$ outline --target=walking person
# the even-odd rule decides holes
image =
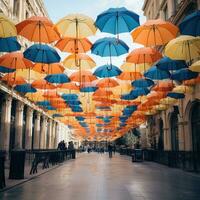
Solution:
[[[115,155],[116,149],[116,145],[114,143],[113,150],[114,155]]]
[[[108,147],[109,157],[110,158],[112,158],[112,154],[113,148],[111,144],[109,143]]]

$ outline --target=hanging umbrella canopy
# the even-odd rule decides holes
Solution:
[[[17,36],[17,31],[14,23],[4,15],[5,14],[0,13],[0,38],[5,38],[10,37]]]
[[[24,55],[25,58],[34,62],[41,63],[45,63],[47,64],[60,62],[60,57],[56,51],[56,50],[51,47],[47,45],[41,44],[35,44],[25,50]]]
[[[136,80],[131,83],[133,87],[146,87],[146,88],[154,85],[154,82],[150,79],[139,79],[137,80]]]
[[[33,16],[21,22],[16,25],[18,35],[20,35],[26,38],[30,41],[37,42],[42,43],[40,42],[46,43],[50,43],[60,39],[60,36],[58,32],[54,27],[53,29],[53,24],[47,17],[41,16]]]
[[[64,59],[63,64],[66,68],[75,69],[77,69],[77,67],[81,67],[81,70],[85,70],[90,69],[96,66],[96,64],[94,60],[89,56],[85,54],[72,54],[68,56]]]
[[[87,38],[83,38],[81,39],[73,37],[74,38],[67,37],[62,39],[61,39],[56,43],[55,47],[56,47],[62,51],[65,52],[76,54],[81,53],[85,53],[91,49],[92,45],[92,44]]]
[[[32,85],[33,88],[40,89],[56,89],[56,87],[52,84],[43,79],[41,79],[33,81],[31,85]]]
[[[43,79],[45,75],[43,74],[41,74],[37,72],[30,69],[19,69],[17,70],[16,70],[15,74],[17,75],[15,76],[20,76],[27,80],[32,81],[39,79]]]
[[[50,83],[57,83],[58,84],[70,82],[70,80],[66,74],[62,73],[63,74],[51,74],[46,76],[45,79],[47,81]]]
[[[43,95],[43,91],[38,91],[34,93],[27,93],[25,96],[30,100],[35,102],[38,101],[44,101],[45,99]]]
[[[119,85],[119,84],[115,79],[109,78],[106,78],[99,80],[97,84],[97,87],[105,88],[108,87],[106,88],[115,87]]]
[[[200,84],[200,76],[199,76],[196,78],[192,79],[183,81],[184,85],[186,85],[190,86]]]
[[[15,71],[15,69],[11,69],[6,67],[0,66],[0,72],[3,73],[11,73]]]
[[[160,100],[161,105],[162,104],[167,105],[173,105],[177,103],[177,99],[169,97],[167,97]]]
[[[10,52],[17,51],[21,49],[21,46],[18,42],[16,37],[8,37],[6,38],[0,38],[0,52]]]
[[[121,81],[117,81],[120,83],[119,86],[117,86],[113,88],[112,87],[112,91],[114,95],[118,95],[127,94],[133,89],[130,83],[131,82]]]
[[[7,74],[0,80],[7,82],[7,84],[12,86],[15,85],[25,84],[26,82],[26,81],[23,77],[19,76],[15,76],[17,75],[14,73],[9,73],[11,74]]]
[[[126,43],[121,40],[114,38],[109,37],[105,37],[105,38],[100,39],[95,42],[92,47],[91,50],[92,53],[102,57],[104,57],[119,56],[125,54],[129,51],[129,48]]]
[[[57,86],[58,88],[72,90],[79,90],[79,87],[73,82],[67,82],[69,83],[64,83]]]
[[[151,89],[155,91],[167,92],[172,90],[174,86],[173,82],[171,81],[160,81]]]
[[[159,100],[166,97],[166,92],[162,92],[158,91],[159,92],[152,91],[145,97],[149,100],[158,102],[156,101],[160,101]]]
[[[40,63],[35,63],[32,69],[37,72],[44,74],[58,74],[63,73],[65,69],[62,65],[61,63],[54,63],[50,64]]]
[[[44,100],[45,101],[39,101],[35,103],[39,106],[51,106],[50,101]]]
[[[105,11],[99,15],[97,17],[95,24],[100,30],[100,31],[109,33],[117,35],[120,33],[131,32],[135,27],[139,26],[139,16],[135,13],[123,7],[119,8],[111,8]]]
[[[151,46],[164,45],[176,37],[179,30],[175,25],[167,21],[164,21],[160,19],[155,19],[157,20],[149,20],[142,25],[136,28],[131,34],[134,42],[139,43],[145,46]]]
[[[196,58],[200,57],[200,38],[191,36],[187,36],[183,35],[172,40],[166,45],[164,53],[165,53],[165,55],[172,59],[177,60],[183,60],[190,61]]]
[[[117,67],[113,65],[105,65],[98,67],[94,72],[93,74],[96,76],[100,77],[101,78],[108,77],[112,77],[117,76],[121,74],[121,70]]]
[[[166,95],[169,97],[176,99],[181,99],[185,98],[185,95],[182,93],[172,92],[170,92]]]
[[[151,65],[152,64],[148,63],[135,64],[133,63],[125,62],[124,64],[120,66],[120,69],[126,72],[131,72],[135,71],[133,72],[138,72],[142,73],[149,69],[151,66]]]
[[[89,36],[94,35],[96,32],[96,26],[95,28],[93,19],[85,15],[79,14],[71,14],[73,15],[68,15],[57,22],[56,25],[55,25],[58,31],[62,36],[63,37],[68,37],[81,38],[85,38]]]
[[[100,88],[93,93],[93,97],[97,96],[102,97],[102,96],[107,97],[111,96],[112,94],[113,96],[113,92],[111,91]]]
[[[148,78],[155,80],[161,80],[170,78],[170,73],[167,71],[158,69],[158,67],[154,66],[152,67],[146,72],[144,74],[145,77]]]
[[[157,67],[162,70],[178,70],[184,68],[188,67],[187,66],[185,61],[183,60],[173,60],[167,57],[163,57],[165,58],[161,58],[156,64]]]
[[[8,53],[3,55],[3,56],[0,57],[0,66],[1,66],[12,69],[31,69],[33,67],[33,63],[25,58],[24,58],[22,53],[18,53],[12,52],[13,53]]]
[[[183,69],[178,70],[171,75],[171,79],[173,80],[177,80],[180,81],[192,79],[197,77],[198,76],[198,72],[195,72],[191,71],[187,68]]]
[[[193,93],[193,88],[191,86],[179,85],[180,86],[176,86],[172,91],[172,92],[181,93],[186,94],[184,93],[189,93],[189,94]]]
[[[189,70],[193,71],[194,72],[200,72],[200,60],[194,63],[190,66],[189,65]]]
[[[38,91],[29,84],[20,84],[22,85],[18,85],[14,87],[15,90],[19,92],[26,93],[34,93]]]
[[[48,90],[43,93],[43,97],[47,98],[48,99],[56,98],[60,98],[60,95],[56,92],[58,91],[52,90]]]
[[[84,92],[88,93],[91,92],[95,92],[98,88],[99,87],[94,87],[90,86],[92,87],[82,87],[80,88],[80,92]]]
[[[138,97],[139,96],[146,95],[151,91],[147,88],[135,88],[135,89],[131,91],[130,95],[133,96]]]
[[[127,56],[126,61],[127,62],[138,64],[145,63],[153,63],[160,59],[161,57],[162,59],[162,56],[160,52],[153,48],[149,47],[141,47],[143,48],[139,48],[134,50]]]
[[[200,21],[200,12],[199,10],[195,12],[194,12],[191,14],[185,17],[182,22],[181,22],[179,26],[181,34],[183,35],[200,36],[200,29],[199,25]]]
[[[70,80],[76,82],[84,83],[87,82],[91,82],[95,80],[97,80],[96,76],[92,74],[92,72],[84,70],[82,72],[81,70],[81,74],[79,71],[75,72],[72,73],[70,77]]]
[[[161,104],[153,106],[153,109],[160,111],[164,111],[168,109],[169,108],[168,105]]]
[[[127,72],[126,71],[122,72],[119,76],[117,76],[118,79],[125,80],[129,80],[133,81],[139,79],[143,78],[142,77],[142,74],[139,72],[135,72],[131,71],[133,72]]]

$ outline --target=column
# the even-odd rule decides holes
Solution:
[[[24,103],[20,101],[17,101],[16,107],[15,120],[15,148],[20,149],[18,148],[22,148],[22,138],[23,122],[23,117]]]
[[[55,121],[52,121],[52,128],[51,141],[51,148],[53,149],[54,148],[55,138],[55,129],[56,125],[55,127],[56,123]]]
[[[40,149],[46,149],[47,147],[47,117],[43,115],[42,116],[42,124],[41,131],[40,135],[41,133],[40,144]]]
[[[48,121],[48,148],[51,149],[52,145],[52,121],[50,118]]]
[[[25,149],[29,149],[30,151],[32,144],[32,129],[33,113],[33,109],[29,107],[28,106],[26,113],[26,124],[25,131],[26,129],[25,138]]]
[[[10,129],[11,113],[12,98],[11,96],[6,94],[4,97],[2,107],[2,112],[3,114],[1,118],[1,123],[0,140],[0,150],[4,150],[9,151],[10,134]]]
[[[167,0],[168,12],[168,14],[169,18],[175,14],[175,8],[176,10],[175,5],[175,4],[174,0]]]
[[[39,111],[38,113],[37,111],[36,116],[34,123],[34,139],[33,148],[35,149],[39,149],[40,135],[40,116],[41,118]]]
[[[200,0],[197,0],[197,5],[199,11],[200,9]]]
[[[54,144],[54,148],[57,148],[58,142],[59,126],[59,123],[57,122],[55,122],[55,131]]]

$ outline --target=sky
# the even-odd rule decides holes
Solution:
[[[146,19],[143,15],[142,7],[143,5],[144,0],[44,0],[44,3],[48,12],[49,16],[54,23],[55,23],[60,19],[64,17],[69,14],[81,13],[82,14],[87,15],[91,17],[95,20],[96,20],[97,15],[106,10],[109,8],[120,7],[126,7],[127,9],[132,11],[136,13],[140,16],[140,24],[144,23]],[[135,48],[137,48],[141,46],[133,43],[130,33],[126,33],[124,34],[120,34],[120,39],[121,39],[130,47],[129,52]],[[108,63],[109,62],[109,58],[102,58],[98,56],[88,53],[89,57],[90,56],[96,61],[97,67]],[[96,40],[107,36],[110,37],[115,37],[114,35],[106,33],[102,33],[99,31],[97,31],[96,35],[91,37],[89,37],[90,41],[94,43]],[[127,55],[122,55],[122,56],[112,59],[113,60],[113,64],[119,67],[123,64]],[[62,54],[64,53],[59,52],[63,60],[67,55],[68,54]]]

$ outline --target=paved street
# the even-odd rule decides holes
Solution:
[[[10,190],[0,194],[0,199],[11,200],[82,200],[86,200],[90,199],[95,200],[170,200],[185,200],[200,199],[200,176],[184,172],[180,170],[170,168],[150,162],[138,163],[132,163],[128,157],[124,157],[117,155],[110,159],[109,159],[107,154],[101,155],[94,153],[89,154],[83,153],[76,160],[72,160],[49,172]]]

